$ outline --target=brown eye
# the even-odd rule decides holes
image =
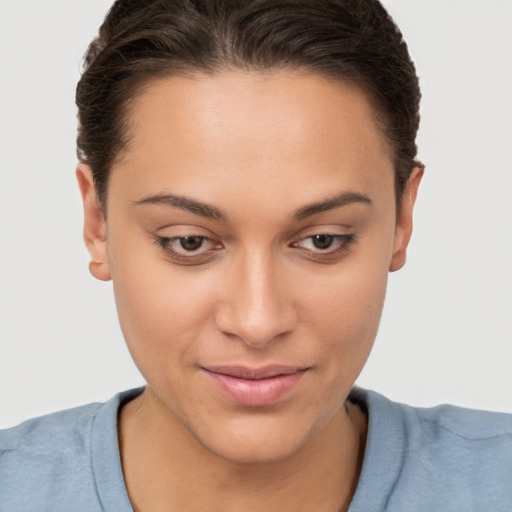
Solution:
[[[338,253],[342,253],[347,250],[355,240],[355,234],[342,234],[319,233],[319,234],[308,236],[292,244],[292,246],[299,248],[313,255],[320,257],[327,257]]]
[[[212,240],[208,237],[200,235],[186,235],[174,237],[166,237],[156,236],[155,243],[166,252],[171,259],[188,264],[197,264],[212,259],[213,253],[223,248],[220,242]]]
[[[179,238],[179,244],[183,250],[188,251],[195,251],[201,248],[205,238],[198,236],[187,236]]]
[[[334,241],[335,237],[333,235],[321,234],[320,235],[316,235],[311,237],[311,240],[313,245],[316,249],[323,250],[329,249],[332,245]]]

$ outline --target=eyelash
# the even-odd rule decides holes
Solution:
[[[311,251],[312,254],[322,256],[338,254],[347,251],[352,244],[356,241],[356,234],[343,234],[319,233],[317,234],[311,235],[300,239],[293,243],[292,246],[298,247],[306,251]],[[338,243],[335,249],[328,248],[326,249],[319,249],[313,250],[300,247],[299,243],[310,240],[314,243],[314,238],[319,239],[322,237],[330,238],[333,243]]]
[[[205,241],[215,245],[215,241],[210,238],[205,236],[191,234],[177,237],[169,237],[155,236],[155,244],[169,254],[172,258],[185,263],[200,263],[209,261],[215,252],[223,246],[219,243],[211,249],[200,251]],[[321,258],[340,254],[347,251],[356,241],[356,234],[344,234],[318,233],[316,234],[301,238],[291,243],[290,247],[297,248],[309,254],[313,258],[317,257]],[[303,247],[299,244],[309,240],[319,239],[321,237],[326,237],[332,240],[337,246],[333,249],[329,247],[325,249],[308,249]],[[181,249],[184,252],[179,252],[173,247],[189,238],[198,240],[201,244],[197,249],[188,251],[182,246]]]
[[[157,236],[155,239],[155,243],[172,257],[179,260],[193,263],[199,259],[205,259],[218,249],[221,244],[217,244],[217,247],[206,251],[199,252],[200,249],[205,241],[215,244],[213,240],[205,236],[190,234],[192,235],[188,235],[173,237],[165,237]],[[182,247],[183,252],[181,253],[172,247],[188,238],[192,239],[196,239],[202,243],[198,249],[188,251]]]

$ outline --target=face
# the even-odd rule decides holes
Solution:
[[[356,88],[309,75],[283,71],[265,75],[232,72],[213,76],[175,77],[150,83],[129,111],[130,143],[110,176],[106,223],[95,200],[90,173],[83,165],[78,172],[85,204],[85,236],[92,256],[92,274],[101,279],[112,278],[121,326],[128,346],[155,399],[157,413],[180,425],[211,452],[239,461],[275,460],[288,456],[325,428],[340,409],[368,356],[377,331],[384,298],[388,271],[402,266],[411,228],[410,216],[420,173],[413,174],[397,222],[392,159],[367,97]]]

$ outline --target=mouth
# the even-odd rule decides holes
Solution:
[[[279,365],[272,365],[261,368],[252,368],[240,366],[220,366],[202,367],[201,370],[207,375],[217,391],[236,404],[251,407],[258,407],[275,404],[293,391],[309,368]]]

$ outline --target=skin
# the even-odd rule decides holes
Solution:
[[[117,161],[110,177],[106,221],[95,194],[90,168],[80,163],[77,173],[84,203],[86,241],[91,257],[90,271],[100,280],[113,280],[119,319],[129,350],[148,384],[144,394],[122,408],[119,424],[121,452],[126,485],[135,510],[267,511],[346,510],[356,487],[364,452],[366,421],[364,413],[345,399],[369,356],[376,335],[384,299],[388,272],[402,268],[412,228],[412,210],[423,171],[414,169],[397,215],[395,207],[392,154],[376,122],[373,106],[363,92],[351,86],[288,70],[264,74],[231,71],[211,76],[172,77],[149,83],[129,110],[130,144]],[[257,369],[270,364],[283,364],[307,369],[291,391],[271,405],[252,407],[237,404],[218,391],[202,369],[209,365],[240,365]],[[161,198],[168,194],[208,205],[216,215],[211,217],[183,202]],[[195,252],[185,251],[176,237],[205,237]],[[327,234],[327,249],[319,248],[312,236]],[[350,198],[335,207],[329,199]]]

